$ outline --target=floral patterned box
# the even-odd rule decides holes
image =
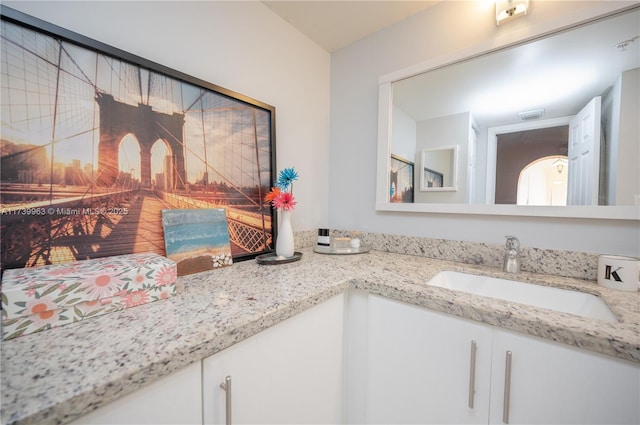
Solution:
[[[176,294],[176,281],[177,271],[175,262],[157,254],[131,254],[31,268],[5,270],[1,285],[3,340],[48,329],[92,317],[170,297]]]

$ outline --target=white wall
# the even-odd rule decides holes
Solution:
[[[394,124],[392,128],[392,140],[391,153],[401,157],[412,162],[416,163],[420,160],[416,155],[416,122],[407,114],[395,105],[393,107],[393,116],[392,120]]]
[[[525,247],[564,249],[596,253],[601,252],[640,256],[640,228],[637,221],[625,221],[582,219],[567,219],[387,212],[376,212],[375,207],[378,95],[378,80],[380,76],[455,52],[501,46],[569,25],[636,2],[586,1],[531,1],[531,14],[496,27],[494,21],[494,3],[486,1],[446,1],[333,53],[331,59],[331,72],[330,193],[329,225],[336,228],[502,244],[506,234],[517,235]]]
[[[616,192],[618,171],[616,162],[618,157],[619,133],[620,111],[621,101],[622,78],[621,74],[607,92],[602,95],[601,104],[601,122],[605,140],[604,151],[605,160],[601,163],[600,178],[605,178],[605,182],[604,187],[600,186],[599,202],[606,204],[616,204]]]
[[[640,67],[621,73],[611,88],[602,97],[602,105],[601,110],[606,152],[605,169],[600,172],[607,175],[606,188],[600,196],[609,204],[624,205],[638,205],[640,201],[640,169],[638,165],[640,161],[640,126],[637,119],[640,114]]]
[[[61,2],[3,1],[4,5],[182,72],[272,105],[276,107],[277,168],[295,166],[301,177],[295,185],[294,194],[299,203],[292,217],[294,230],[306,230],[328,226],[328,152],[330,55],[297,31],[260,2],[176,1],[83,1]]]
[[[616,201],[621,205],[638,205],[640,201],[640,166],[640,126],[638,119],[640,112],[640,67],[622,73],[621,80],[620,128],[618,150],[618,163],[615,165],[618,171],[617,176],[617,188]]]

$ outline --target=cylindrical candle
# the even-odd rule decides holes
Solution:
[[[330,247],[330,242],[329,229],[318,229],[318,236],[317,245],[320,246]]]

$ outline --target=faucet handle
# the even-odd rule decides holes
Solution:
[[[506,240],[506,249],[510,250],[511,249],[515,250],[519,250],[520,246],[520,243],[517,237],[508,235],[509,236],[505,236]]]

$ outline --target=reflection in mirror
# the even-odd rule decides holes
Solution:
[[[569,135],[569,128],[568,123],[552,127],[533,128],[527,130],[507,131],[509,128],[498,131],[505,131],[495,135],[496,175],[487,180],[488,191],[486,196],[496,204],[539,205],[550,205],[563,206],[567,205],[566,190],[566,184],[568,173],[567,161],[568,149],[567,142]],[[565,162],[558,176],[552,173],[546,176],[546,180],[556,182],[554,186],[558,186],[558,177],[563,177],[565,190],[561,192],[547,188],[547,184],[541,182],[533,183],[531,179],[541,178],[541,174],[536,173],[536,178],[532,173],[538,168],[546,164],[551,169],[551,163],[546,162],[545,158],[561,158],[565,158]],[[563,198],[559,198],[561,193],[565,194]],[[526,191],[527,197],[522,196]]]
[[[457,185],[457,178],[456,174],[457,164],[457,146],[447,146],[449,147],[424,149],[421,150],[420,187],[420,192],[431,192],[456,191]],[[416,198],[416,203],[422,199]]]
[[[516,190],[517,190],[517,205],[551,205],[562,206],[566,205],[567,193],[567,156],[559,155],[554,155],[535,160],[531,163],[525,166],[518,178]]]
[[[394,81],[385,90],[382,78],[380,96],[390,97],[388,142],[381,136],[381,148],[412,163],[420,164],[416,178],[414,203],[432,203],[548,205],[600,205],[637,206],[640,202],[640,177],[638,163],[640,156],[640,130],[637,123],[640,112],[640,41],[618,45],[639,35],[640,10],[636,8],[540,39],[444,66],[440,65],[423,73]],[[428,182],[423,179],[422,152],[444,145],[457,145],[457,191],[446,197],[425,196],[446,194],[428,192]],[[565,188],[556,190],[537,180],[550,173],[544,180],[556,181],[552,171],[568,176]],[[589,144],[582,144],[586,134]],[[525,170],[538,162],[537,168]],[[590,127],[577,127],[588,122]]]
[[[390,202],[395,203],[414,203],[414,163],[396,155],[392,155],[390,160],[389,191]]]

